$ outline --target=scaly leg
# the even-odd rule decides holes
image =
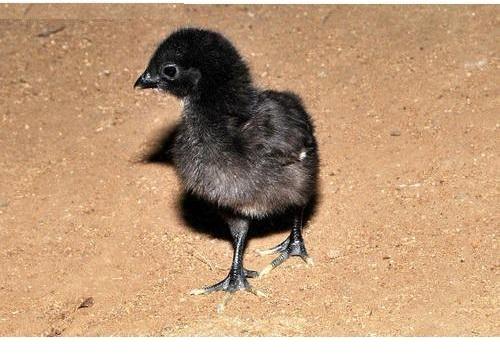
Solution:
[[[245,290],[253,293],[259,296],[265,296],[265,294],[258,290],[253,289],[250,285],[247,280],[252,271],[249,271],[243,268],[243,256],[249,224],[247,219],[232,217],[228,217],[227,220],[231,233],[235,241],[234,243],[235,247],[233,259],[231,268],[226,278],[219,282],[213,285],[199,289],[195,289],[191,291],[192,295],[208,294],[217,291],[225,291],[231,294],[238,290]],[[226,296],[222,304],[218,308],[219,312],[223,310],[225,304],[229,301],[230,297]]]
[[[255,250],[260,255],[265,255],[279,253],[279,256],[275,259],[259,273],[259,277],[262,277],[281,264],[287,259],[293,256],[299,256],[309,265],[313,265],[313,260],[308,256],[302,235],[302,226],[303,210],[301,209],[295,213],[291,232],[288,238],[278,245],[269,249],[263,250]]]

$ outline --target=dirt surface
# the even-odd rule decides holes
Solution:
[[[453,335],[476,336],[499,335],[499,179],[500,76],[499,69],[500,7],[490,6],[310,6],[243,6],[25,5],[0,5],[0,243],[0,335],[66,336],[95,335],[294,335],[319,336],[370,335]],[[295,258],[264,278],[250,282],[270,295],[265,299],[238,292],[222,315],[214,311],[223,294],[195,297],[188,290],[223,279],[233,254],[230,242],[208,231],[215,218],[194,226],[195,213],[184,199],[174,168],[167,164],[142,162],[177,122],[181,107],[175,98],[131,89],[158,42],[174,28],[189,24],[214,28],[228,35],[248,60],[256,81],[263,87],[294,90],[303,97],[315,122],[321,155],[320,200],[305,230],[306,242],[316,264],[310,268]],[[261,270],[272,258],[258,258],[253,249],[273,245],[285,238],[287,230],[272,230],[251,239],[245,258],[247,267]]]

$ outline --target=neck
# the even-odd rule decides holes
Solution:
[[[236,85],[229,83],[227,85],[216,87],[218,88],[206,88],[196,95],[190,96],[189,101],[193,108],[197,108],[203,112],[208,114],[223,115],[235,115],[237,116],[249,114],[255,102],[257,96],[256,89],[249,83]]]
[[[213,148],[233,143],[232,139],[241,126],[251,119],[257,97],[257,91],[252,85],[245,87],[234,87],[230,90],[217,90],[203,95],[195,96],[190,96],[184,101],[183,114],[184,125],[187,133],[191,136],[195,136],[201,138],[205,141],[210,140]]]

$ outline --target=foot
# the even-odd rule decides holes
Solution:
[[[233,293],[239,290],[243,290],[248,291],[256,295],[260,296],[264,296],[264,293],[258,290],[253,289],[250,285],[246,278],[249,277],[253,277],[259,274],[255,271],[251,271],[245,270],[240,273],[231,273],[223,280],[213,285],[198,289],[194,289],[189,293],[192,295],[204,295],[209,294],[216,291],[223,291]]]
[[[209,294],[216,291],[222,291],[227,292],[222,301],[222,302],[217,305],[217,312],[221,314],[224,310],[227,303],[231,300],[232,296],[236,291],[240,290],[244,290],[250,292],[255,295],[260,297],[264,297],[268,296],[265,293],[250,286],[249,282],[245,279],[250,275],[255,276],[258,274],[256,271],[250,271],[245,269],[239,274],[230,273],[224,280],[211,286],[206,287],[199,289],[194,289],[189,293],[192,295],[204,295]]]
[[[298,256],[302,258],[307,264],[312,266],[314,263],[311,257],[308,256],[303,240],[298,238],[291,238],[291,236],[284,241],[278,245],[269,249],[259,250],[255,251],[260,255],[279,254],[279,256],[275,259],[259,273],[259,278],[263,277],[286,260],[292,256]]]

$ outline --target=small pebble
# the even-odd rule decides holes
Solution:
[[[78,309],[84,308],[88,308],[93,306],[94,305],[94,301],[93,297],[87,297],[78,307]]]

